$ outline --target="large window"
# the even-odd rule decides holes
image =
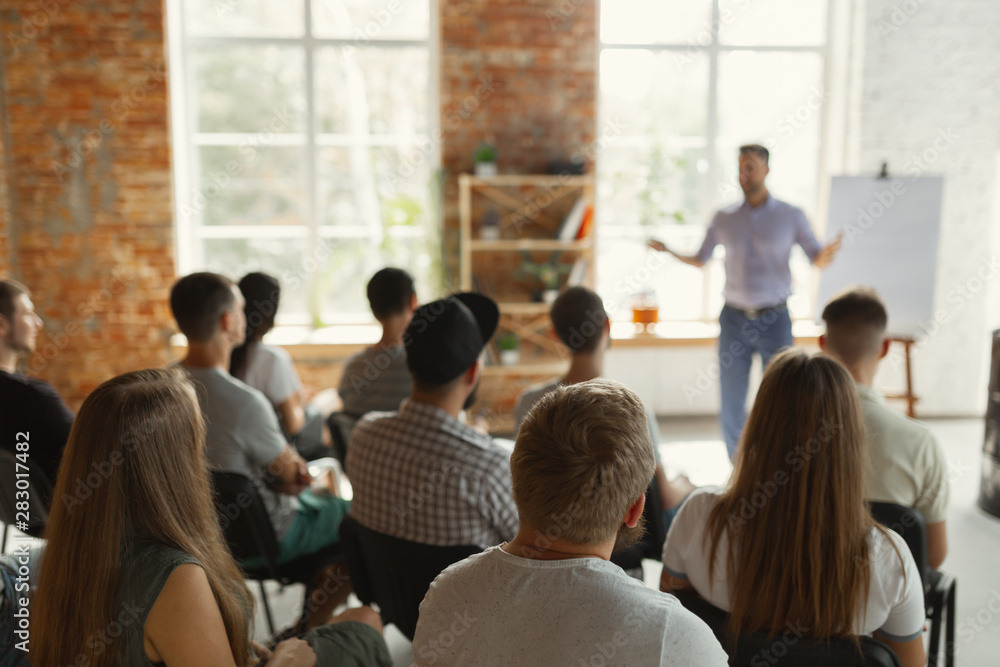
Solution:
[[[600,92],[599,107],[602,147],[598,160],[598,190],[600,218],[599,289],[619,317],[626,317],[634,292],[654,291],[662,320],[714,320],[721,307],[724,270],[718,258],[701,271],[645,249],[645,240],[653,235],[684,254],[696,252],[715,209],[743,200],[737,179],[737,149],[740,144],[759,142],[771,149],[771,168],[767,183],[772,195],[803,208],[815,228],[821,179],[826,177],[821,158],[824,110],[827,100],[827,1],[769,0],[615,0],[601,3]],[[789,304],[795,317],[812,315],[813,279],[806,256],[797,248],[792,257],[793,297]]]
[[[440,280],[436,174],[440,153],[431,140],[437,116],[433,101],[430,0],[172,0],[170,7],[172,85],[180,271],[215,270],[236,278],[254,269],[273,273],[283,282],[282,322],[313,325],[370,321],[363,285],[375,270],[391,263],[414,273],[422,297]]]

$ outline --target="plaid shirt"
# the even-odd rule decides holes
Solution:
[[[371,413],[361,420],[353,430],[348,449],[347,466],[353,491],[351,512],[363,525],[390,536],[422,543],[442,546],[466,544],[492,546],[513,538],[518,528],[518,515],[512,495],[508,452],[497,445],[487,436],[460,422],[438,407],[405,399],[397,413]]]

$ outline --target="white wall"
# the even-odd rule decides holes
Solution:
[[[874,174],[882,161],[888,161],[891,171],[905,175],[944,174],[945,185],[936,286],[936,321],[926,323],[927,338],[918,348],[915,363],[915,384],[922,397],[921,415],[979,415],[985,410],[990,331],[997,326],[1000,266],[997,189],[1000,148],[1000,3],[989,0],[867,0],[860,104],[857,171]]]

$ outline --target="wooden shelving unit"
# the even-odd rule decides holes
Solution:
[[[492,432],[509,435],[513,430],[513,410],[518,393],[527,386],[561,374],[568,367],[568,356],[564,348],[549,332],[549,304],[533,299],[533,292],[539,291],[539,284],[523,274],[521,268],[527,258],[536,263],[550,262],[568,268],[582,262],[586,267],[578,283],[593,287],[595,280],[595,246],[592,225],[588,236],[580,239],[560,241],[557,234],[574,204],[582,198],[593,207],[595,200],[594,176],[532,175],[481,177],[464,174],[459,176],[460,250],[460,280],[462,289],[481,291],[498,301],[501,313],[498,335],[513,331],[520,340],[520,362],[510,366],[491,364],[486,367],[475,410],[485,410]],[[482,221],[488,214],[498,221],[499,238],[487,239],[482,236]],[[567,275],[561,278],[560,290],[566,287]]]

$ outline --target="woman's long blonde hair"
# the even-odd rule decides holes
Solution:
[[[213,505],[209,476],[204,455],[204,428],[194,389],[181,370],[170,368],[130,372],[107,381],[87,397],[75,421],[60,466],[49,520],[44,536],[49,542],[40,568],[39,586],[32,603],[33,626],[32,663],[40,665],[76,664],[80,655],[87,657],[90,665],[118,665],[120,647],[117,640],[104,641],[117,613],[122,563],[131,559],[137,540],[148,537],[192,556],[203,566],[220,610],[237,665],[249,664],[251,657],[249,641],[252,600],[236,564],[225,545]]]
[[[853,380],[841,365],[828,356],[791,349],[776,356],[767,367],[738,447],[733,475],[730,484],[709,516],[705,533],[710,575],[714,577],[717,545],[725,532],[730,545],[726,560],[731,602],[730,620],[733,631],[778,633],[790,622],[808,628],[804,635],[813,638],[843,637],[855,634],[857,615],[863,613],[871,578],[869,533],[876,525],[867,508],[863,494],[866,459],[863,419]]]

